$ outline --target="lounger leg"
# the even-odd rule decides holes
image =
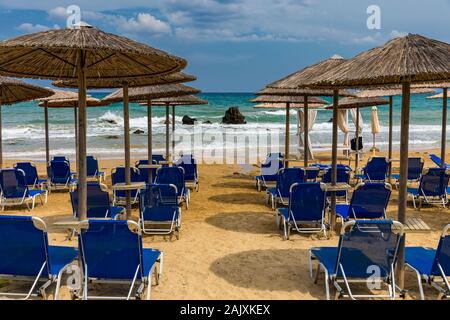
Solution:
[[[424,292],[422,282],[422,278],[420,272],[408,264],[404,265],[407,267],[408,267],[416,273],[416,277],[417,277],[419,291],[420,297],[421,300],[425,300]]]
[[[160,279],[162,276],[163,272],[163,268],[164,256],[162,252],[160,253],[159,264],[159,270],[157,274],[158,274],[158,280],[157,284],[159,284]]]
[[[59,293],[61,282],[62,276],[65,271],[66,271],[69,266],[70,265],[67,265],[63,268],[62,268],[58,274],[58,276],[55,291],[54,296],[54,300],[58,300]]]
[[[27,295],[23,300],[27,300],[31,296],[33,291],[39,280],[44,269],[46,265],[46,262],[44,262],[34,282]]]

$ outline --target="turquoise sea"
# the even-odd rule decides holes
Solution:
[[[201,124],[202,131],[215,135],[231,130],[238,135],[260,135],[272,131],[281,133],[278,140],[271,142],[282,145],[284,140],[283,134],[285,117],[285,110],[255,109],[250,101],[254,96],[250,93],[205,93],[198,96],[209,101],[209,105],[199,106],[181,106],[176,108],[176,128],[180,136],[186,136],[194,133],[193,127],[181,125],[181,119],[185,114],[195,118],[201,123],[209,120],[212,124]],[[6,158],[42,160],[45,154],[44,137],[44,111],[35,101],[3,107],[3,130],[4,152]],[[88,152],[103,158],[123,158],[123,129],[122,106],[119,102],[107,107],[88,109]],[[425,149],[439,146],[441,125],[442,101],[425,99],[432,94],[419,94],[412,97],[410,136],[410,147],[418,149]],[[74,115],[72,109],[49,109],[50,125],[50,142],[52,155],[74,155]],[[147,108],[131,103],[130,112],[132,133],[138,129],[143,130],[144,134],[132,134],[132,152],[134,156],[144,155],[147,147]],[[331,144],[331,111],[320,110],[311,137],[314,149],[325,148]],[[155,152],[162,152],[164,148],[165,130],[165,107],[155,107],[153,112],[154,142]],[[237,106],[246,118],[247,124],[234,126],[219,124],[225,112],[230,106]],[[387,146],[388,106],[380,106],[378,109],[381,131],[377,136],[377,147],[385,150]],[[366,146],[370,147],[372,141],[370,107],[362,111],[364,122],[364,138]],[[394,102],[394,132],[395,148],[399,146],[400,97],[395,97]],[[296,111],[292,111],[291,118],[292,150],[296,150],[297,143],[296,130]],[[210,139],[201,144],[200,148],[224,147],[223,142]],[[97,98],[103,98],[107,93],[92,93]],[[350,120],[350,129],[354,131],[352,123]],[[340,131],[340,140],[342,143],[343,135]]]

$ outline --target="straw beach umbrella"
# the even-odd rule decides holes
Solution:
[[[152,113],[151,115],[152,101],[153,99],[157,99],[169,97],[174,97],[200,93],[200,90],[195,88],[180,84],[167,84],[165,85],[157,85],[142,87],[131,88],[127,94],[126,98],[135,102],[147,101],[148,112],[147,116],[148,126],[150,130],[152,124],[151,123]],[[124,100],[125,97],[123,89],[119,89],[106,97],[103,100],[111,102],[116,102]],[[166,102],[166,131],[169,132],[169,104]],[[149,149],[152,144],[152,138],[149,130],[148,138],[148,152],[149,156],[152,156],[152,150]],[[167,134],[166,139],[166,153],[168,157],[169,136]],[[126,141],[129,140],[129,128],[125,127],[125,133]],[[129,159],[129,148],[124,151],[128,154]],[[128,119],[128,114],[123,117]],[[151,158],[149,158],[149,163],[151,162]],[[166,158],[169,162],[170,159]],[[129,160],[128,165],[129,167]],[[127,161],[126,166],[127,168]]]
[[[358,168],[359,160],[359,144],[360,122],[360,108],[370,107],[380,105],[385,105],[389,103],[388,101],[380,98],[365,98],[351,97],[347,97],[340,100],[338,108],[341,109],[356,109],[356,128],[355,132],[356,142],[355,165],[355,172]],[[333,106],[331,106],[326,109],[333,109]]]
[[[3,166],[2,127],[2,116],[1,118],[2,109],[1,111],[3,105],[8,105],[20,102],[28,101],[33,100],[51,95],[52,93],[50,90],[33,85],[17,80],[5,77],[0,77],[0,168],[4,167]]]
[[[48,110],[49,108],[56,109],[68,109],[72,108],[74,111],[75,142],[75,146],[77,145],[78,137],[78,117],[77,113],[78,107],[78,95],[76,92],[50,89],[55,93],[47,98],[39,99],[37,100],[40,101],[39,106],[44,108],[45,128],[46,163],[50,161],[49,133],[49,129]],[[101,100],[88,96],[86,98],[86,107],[99,107],[109,105],[109,103],[101,101]],[[76,155],[78,151],[76,147]],[[78,155],[76,158],[78,159]],[[77,164],[78,167],[78,161]]]
[[[305,101],[309,100],[310,103],[315,104],[320,104],[324,105],[328,103],[327,101],[321,99],[316,97],[312,97],[308,99],[308,97],[296,95],[292,96],[284,95],[276,96],[278,95],[258,95],[257,97],[251,100],[251,102],[256,103],[274,103],[278,104],[281,103],[285,103],[286,114],[285,133],[285,161],[286,167],[289,167],[289,162],[290,134],[290,112],[291,104],[305,104]],[[305,155],[307,150],[307,145],[306,141],[310,141],[306,138],[305,143]]]
[[[406,223],[406,209],[409,139],[409,126],[410,104],[411,85],[430,82],[439,82],[450,81],[450,44],[418,35],[410,34],[409,35],[391,40],[382,46],[364,52],[323,74],[301,84],[305,87],[324,88],[334,88],[337,93],[340,88],[402,84],[401,140],[400,145],[400,175],[398,209],[398,220],[402,223]],[[399,276],[399,286],[403,288],[404,282],[404,238],[403,238],[400,251],[398,268]]]
[[[44,31],[21,36],[0,42],[0,74],[22,77],[37,78],[57,80],[77,80],[79,92],[79,113],[78,160],[79,165],[78,180],[78,186],[79,200],[78,209],[81,221],[86,218],[87,205],[86,152],[86,81],[93,79],[115,79],[124,83],[125,88],[133,78],[153,77],[178,72],[188,64],[185,60],[123,37],[107,33],[83,23],[80,23],[72,28]],[[129,174],[126,178],[126,184],[130,183]]]

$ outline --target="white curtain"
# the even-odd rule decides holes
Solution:
[[[298,115],[297,120],[298,120],[297,125],[297,132],[299,140],[298,141],[300,155],[304,153],[304,140],[303,142],[304,134],[304,113],[303,109],[298,109],[297,114]],[[312,151],[311,144],[310,134],[312,130],[316,120],[317,114],[317,110],[308,110],[308,137],[307,146],[308,158],[312,160],[314,159],[314,156]]]
[[[349,138],[349,130],[348,123],[347,110],[340,109],[339,111],[338,109],[338,117],[337,121],[339,129],[344,133],[344,142],[343,144],[344,148],[349,148],[350,143]]]
[[[359,125],[358,132],[360,137],[362,136],[363,130],[363,119],[360,111],[359,114]],[[354,109],[350,109],[353,123],[355,124],[355,132],[356,130],[357,110],[355,107]]]

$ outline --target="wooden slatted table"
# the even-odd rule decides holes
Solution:
[[[144,182],[133,182],[129,184],[122,183],[118,183],[112,186],[112,190],[128,191],[140,189],[145,189],[146,187],[146,183]]]
[[[321,187],[323,191],[329,192],[346,191],[347,191],[353,188],[348,184],[346,183],[335,183],[337,184],[333,186],[331,183],[321,183]]]
[[[407,233],[425,233],[430,232],[433,230],[422,220],[423,219],[410,217],[405,220],[407,221],[403,224],[404,226],[404,232]]]

